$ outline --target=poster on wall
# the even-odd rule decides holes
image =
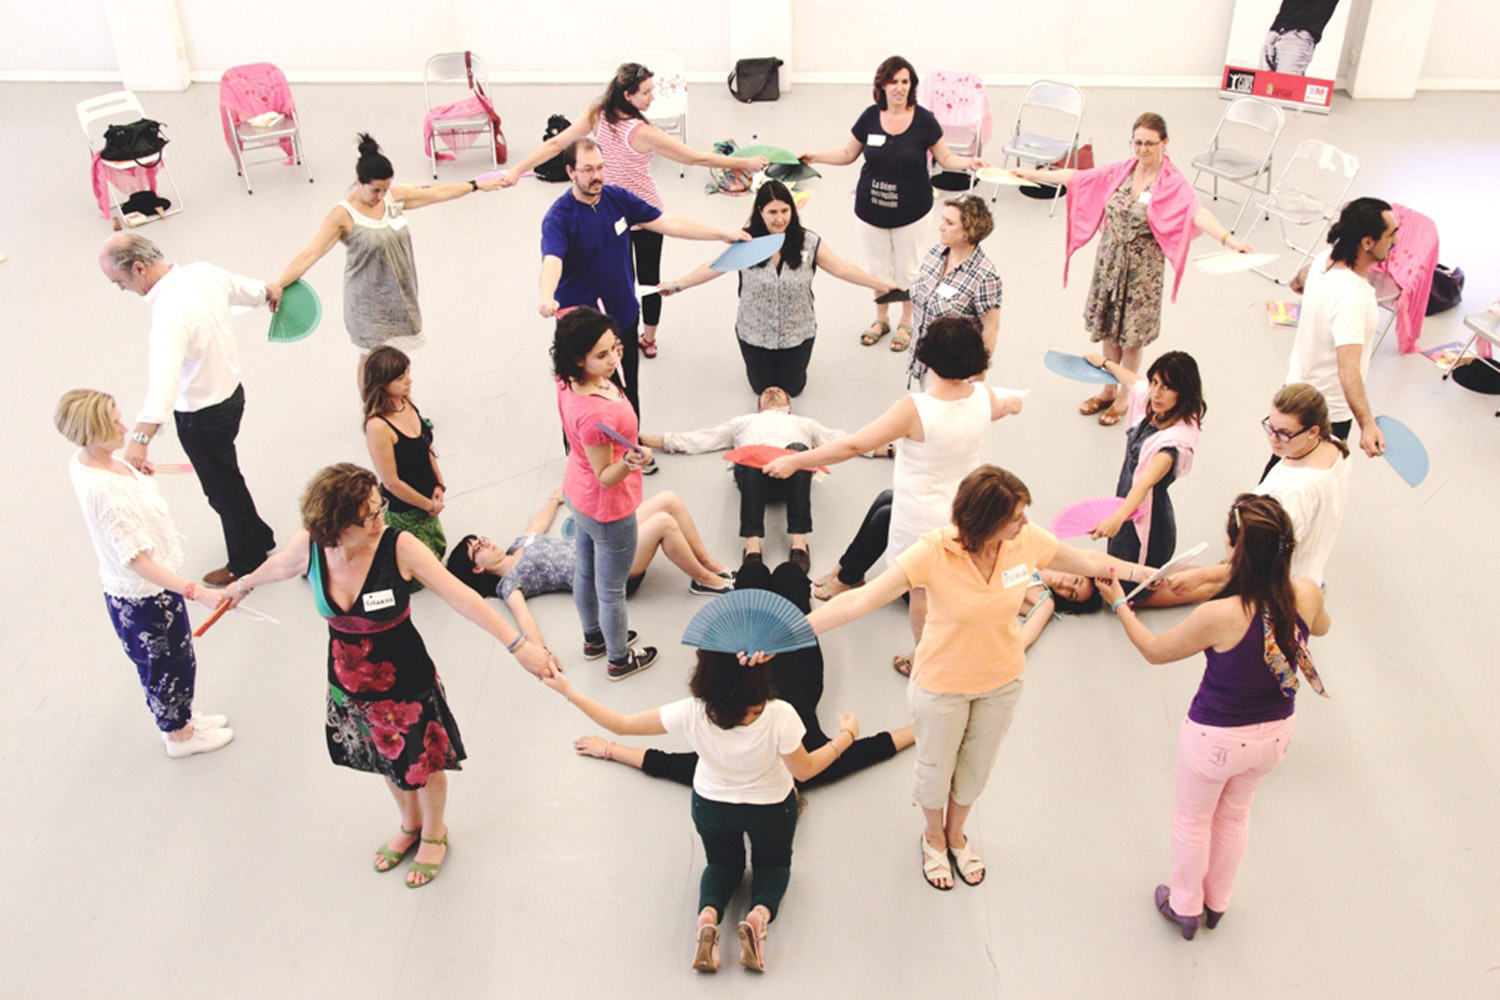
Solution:
[[[1251,96],[1288,106],[1327,113],[1330,107],[1334,82],[1341,56],[1351,0],[1236,0],[1221,84],[1221,96],[1227,98]]]

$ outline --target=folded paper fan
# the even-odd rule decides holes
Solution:
[[[303,280],[299,280],[284,287],[278,308],[272,315],[268,336],[270,341],[277,343],[290,343],[306,338],[315,330],[321,319],[321,302],[314,290]]]
[[[638,452],[642,451],[640,446],[622,435],[601,421],[595,421],[594,426],[615,442],[626,448]]]
[[[753,468],[762,469],[773,460],[784,456],[797,454],[796,450],[768,445],[748,445],[728,451],[722,456],[725,460],[737,465],[742,465]],[[818,466],[814,471],[827,474],[829,470],[823,466]]]
[[[1429,459],[1427,451],[1415,434],[1404,424],[1392,417],[1381,414],[1375,421],[1385,437],[1385,448],[1384,457],[1409,486],[1416,487],[1425,479],[1429,470]]]
[[[1088,534],[1098,523],[1116,512],[1123,502],[1123,497],[1102,496],[1079,500],[1064,507],[1054,518],[1050,527],[1051,534],[1060,539],[1076,537]],[[1135,522],[1141,515],[1142,509],[1138,507],[1128,519]]]
[[[988,167],[977,171],[977,179],[982,182],[989,182],[1004,185],[1028,187],[1041,187],[1037,182],[1022,178],[1010,170],[997,167]]]
[[[709,265],[712,270],[720,273],[744,269],[758,264],[768,259],[780,250],[786,234],[778,233],[732,244]]]
[[[1081,356],[1054,351],[1047,351],[1044,357],[1044,363],[1049,370],[1064,377],[1081,382],[1105,385],[1117,384],[1118,380],[1103,368],[1097,368],[1090,364]]]
[[[1185,568],[1208,549],[1209,543],[1205,541],[1199,543],[1186,551],[1176,555],[1152,574],[1144,581],[1127,595],[1127,599],[1133,600],[1137,595],[1143,593],[1160,581]]]
[[[1230,250],[1208,254],[1195,258],[1191,262],[1193,267],[1200,272],[1211,275],[1224,275],[1243,272],[1266,266],[1277,260],[1280,255],[1273,253],[1241,253]]]
[[[787,599],[768,590],[746,589],[715,598],[692,617],[683,633],[682,644],[710,651],[732,653],[747,652],[783,653],[816,646],[817,641],[813,630],[805,615]]]

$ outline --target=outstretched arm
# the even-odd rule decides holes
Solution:
[[[815,633],[820,635],[863,616],[873,610],[895,599],[910,589],[910,584],[899,564],[888,568],[872,581],[863,586],[841,592],[830,601],[808,615],[808,621],[813,627]]]
[[[1174,460],[1172,455],[1166,452],[1159,452],[1151,458],[1147,465],[1133,481],[1130,489],[1115,512],[1099,522],[1090,533],[1090,538],[1113,538],[1121,529],[1126,520],[1137,510],[1150,491],[1171,470]]]
[[[909,436],[921,427],[914,401],[908,396],[897,401],[881,416],[852,435],[814,449],[780,457],[765,465],[764,472],[773,478],[787,478],[799,471],[819,466],[836,464],[883,447],[899,438]]]
[[[1235,237],[1219,221],[1206,206],[1200,208],[1194,219],[1194,225],[1200,230],[1213,237],[1226,247],[1241,253],[1253,252],[1251,246]]]
[[[853,163],[863,152],[865,144],[851,134],[845,146],[841,148],[822,152],[808,153],[801,153],[798,158],[804,164],[822,163],[829,165],[847,165]]]
[[[391,199],[403,202],[404,209],[411,210],[464,197],[478,190],[491,191],[501,187],[501,178],[491,178],[484,181],[464,181],[433,185],[399,185],[391,189]]]
[[[1123,601],[1123,589],[1117,581],[1105,580],[1097,583],[1104,600],[1109,602],[1125,629],[1127,636],[1146,660],[1153,664],[1171,663],[1189,657],[1215,644],[1227,614],[1225,606],[1239,601],[1213,602],[1199,606],[1183,621],[1158,637],[1141,622],[1128,602]]]
[[[282,288],[298,280],[347,233],[352,224],[347,212],[341,207],[336,206],[326,216],[309,244],[294,257],[274,283]]]
[[[661,721],[660,708],[654,708],[627,716],[592,699],[577,690],[566,676],[559,672],[548,678],[543,678],[544,683],[562,695],[598,725],[618,735],[663,735],[666,731]]]
[[[559,488],[553,492],[534,516],[527,529],[528,534],[535,535],[545,534],[549,530],[557,512],[564,502],[563,490]]]
[[[645,124],[637,130],[632,141],[633,146],[637,142],[646,147],[642,152],[659,153],[668,159],[686,165],[745,171],[756,174],[764,170],[770,162],[764,157],[736,157],[700,151],[672,138],[655,125]]]
[[[307,530],[299,530],[287,547],[269,557],[252,572],[240,577],[225,590],[236,606],[259,585],[278,582],[300,576],[307,571],[310,540]]]
[[[544,639],[539,627],[526,604],[524,595],[518,587],[510,595],[505,602],[516,621],[522,633],[524,633],[529,641],[539,647],[545,647]]]
[[[828,247],[827,242],[820,240],[816,257],[817,265],[833,276],[850,283],[867,287],[881,294],[894,290],[895,286],[877,278],[841,257]]]
[[[1104,370],[1115,377],[1122,388],[1128,391],[1131,387],[1141,380],[1141,375],[1104,358],[1102,354],[1096,352],[1083,355],[1085,361],[1094,367]]]
[[[640,223],[640,228],[676,238],[701,241],[721,241],[727,243],[743,242],[751,239],[748,233],[740,230],[721,229],[681,216],[663,214],[648,222]]]
[[[506,171],[500,181],[500,187],[512,187],[523,174],[541,164],[561,154],[566,146],[574,140],[588,135],[593,129],[597,114],[597,107],[590,107],[578,120],[556,136],[545,140],[533,151]]]
[[[714,271],[706,262],[689,274],[668,284],[660,286],[660,294],[668,296],[705,283],[721,276],[721,272]]]

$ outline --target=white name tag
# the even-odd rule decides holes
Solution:
[[[389,223],[390,227],[394,230],[399,230],[405,228],[408,224],[404,216],[398,216],[391,219]]]
[[[883,134],[871,134],[867,136],[866,143],[867,146],[878,147],[882,146],[886,143],[887,136]]]
[[[1138,199],[1138,202],[1143,205],[1149,205],[1151,201],[1151,191],[1147,190],[1142,192]]]
[[[958,290],[954,286],[944,283],[938,286],[936,290],[937,294],[946,299],[951,299],[956,295]]]
[[[616,235],[622,234],[626,231],[627,225],[626,220],[621,216],[615,223],[614,228]]]
[[[1009,588],[1029,581],[1031,577],[1031,571],[1029,567],[1023,564],[1009,568],[1003,571],[1001,579],[1003,588]]]
[[[363,606],[365,611],[375,611],[395,606],[395,598],[392,589],[385,590],[368,593],[363,596]]]

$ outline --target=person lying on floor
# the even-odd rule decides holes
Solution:
[[[820,647],[816,647],[780,654],[770,660],[776,696],[794,707],[806,730],[801,744],[810,753],[829,742],[815,714],[823,692],[824,664]],[[574,741],[578,754],[619,762],[657,777],[692,786],[698,758],[696,753],[674,753],[619,745],[589,734]],[[822,772],[797,785],[803,789],[823,784],[891,758],[913,744],[913,732],[910,726],[854,740],[853,744]],[[788,599],[805,615],[810,609],[810,583],[804,570],[792,560],[771,571],[758,554],[748,554],[735,576],[735,589],[764,589]]]
[[[793,415],[790,397],[779,386],[771,386],[759,395],[757,412],[739,416],[717,426],[686,432],[640,435],[640,443],[651,449],[672,453],[697,454],[760,445],[803,451],[845,437],[844,432],[827,428],[811,418]],[[744,554],[759,554],[763,547],[765,506],[769,500],[785,500],[792,559],[806,573],[811,570],[807,535],[812,531],[810,500],[812,471],[801,471],[786,479],[771,479],[759,468],[736,464],[732,469],[740,494],[740,536],[745,539]],[[868,457],[893,457],[894,452],[889,446]]]
[[[500,597],[530,641],[544,645],[540,629],[527,608],[525,599],[547,593],[571,591],[575,565],[574,542],[546,534],[564,500],[560,489],[554,492],[533,518],[526,532],[504,549],[483,536],[465,535],[454,547],[447,564],[450,572],[484,597]],[[689,590],[693,595],[712,596],[731,591],[733,576],[709,554],[686,506],[674,492],[667,491],[644,500],[637,512],[639,523],[636,554],[628,575],[627,596],[636,592],[658,549],[690,578]],[[592,660],[604,654],[603,646],[585,642],[584,657]]]

